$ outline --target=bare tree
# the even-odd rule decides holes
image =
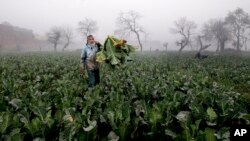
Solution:
[[[210,21],[204,25],[203,30],[204,35],[206,35],[206,39],[211,41],[214,40],[217,42],[217,51],[222,53],[224,50],[226,41],[230,40],[231,36],[230,32],[227,26],[223,20],[218,19],[216,19],[210,20]]]
[[[57,51],[57,46],[59,43],[61,39],[62,35],[62,29],[59,27],[55,27],[51,28],[51,30],[46,34],[47,36],[47,40],[51,43],[53,44],[54,50],[55,51]]]
[[[168,43],[169,42],[164,42],[163,45],[167,51]]]
[[[65,42],[65,44],[64,44],[62,49],[64,52],[64,49],[68,47],[72,42],[74,36],[73,31],[73,29],[71,27],[67,26],[62,28],[63,38]]]
[[[242,44],[242,39],[243,41],[245,37],[244,34],[249,27],[250,25],[250,18],[248,14],[243,9],[239,8],[238,7],[235,11],[231,12],[230,11],[225,19],[225,20],[228,25],[230,25],[233,35],[235,38],[235,43],[237,51],[240,51],[241,48],[243,43]]]
[[[80,33],[81,33],[84,38],[85,38],[89,35],[94,33],[98,30],[97,23],[97,22],[91,19],[87,18],[85,18],[85,19],[79,22],[78,25],[78,29]]]
[[[141,33],[145,33],[144,29],[139,25],[138,21],[141,17],[138,12],[132,11],[130,11],[126,13],[120,13],[119,17],[117,18],[117,22],[118,28],[119,29],[115,30],[115,34],[118,34],[124,37],[124,36],[128,36],[132,33],[134,33],[136,37],[140,47],[140,48],[142,52],[143,47],[141,41]]]
[[[184,17],[182,18],[181,18],[177,21],[173,22],[175,23],[175,28],[172,29],[172,31],[174,34],[178,34],[182,37],[181,38],[180,40],[176,42],[177,46],[180,46],[179,52],[181,52],[187,45],[191,45],[191,36],[192,36],[194,31],[197,27],[197,26],[193,21],[189,21]]]

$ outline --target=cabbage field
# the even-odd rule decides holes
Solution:
[[[59,53],[18,53],[0,54],[0,140],[61,140],[84,140],[88,141],[97,140],[103,141],[110,140],[115,141],[136,140],[168,140],[201,141],[228,140],[230,127],[232,120],[241,118],[249,124],[250,114],[250,55],[230,55],[216,56],[211,54],[208,58],[202,60],[194,59],[194,53],[173,53],[159,52],[135,53],[130,56],[134,60],[114,69],[105,64],[101,64],[101,84],[90,90],[87,89],[87,80],[79,72],[80,52]]]

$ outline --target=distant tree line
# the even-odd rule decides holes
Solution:
[[[133,34],[135,35],[140,47],[141,51],[142,51],[143,46],[142,48],[141,34],[145,34],[145,32],[143,28],[138,22],[138,20],[141,16],[137,12],[133,11],[130,11],[126,13],[120,13],[117,19],[117,24],[118,28],[114,32],[115,35],[117,35],[122,38],[126,38],[127,37],[131,35],[129,34]],[[63,50],[65,49],[72,43],[74,35],[73,33],[73,29],[69,27],[65,27],[53,26],[46,35],[47,39],[47,41],[53,45],[54,49],[54,51],[57,51],[57,46],[60,44],[64,44],[63,46]],[[80,34],[83,39],[86,39],[87,36],[94,33],[98,30],[97,22],[94,20],[89,18],[85,18],[85,19],[79,22],[77,30]]]
[[[185,17],[182,17],[174,22],[174,27],[170,28],[172,33],[178,35],[179,39],[175,43],[179,48],[179,53],[185,48],[189,46],[193,48],[193,44],[199,45],[198,53],[210,47],[215,42],[217,47],[216,51],[222,53],[225,49],[225,44],[230,40],[237,51],[241,51],[243,47],[247,50],[247,41],[250,40],[250,19],[249,14],[239,7],[235,10],[229,12],[225,18],[219,19],[209,19],[197,32],[198,25],[193,21],[189,20]],[[117,29],[115,29],[114,34],[119,36],[121,38],[126,38],[129,36],[133,35],[138,42],[141,52],[143,49],[141,38],[143,34],[146,35],[146,30],[139,24],[140,14],[134,11],[130,11],[126,13],[120,13],[116,19]],[[55,52],[59,44],[63,44],[63,50],[67,48],[73,41],[74,35],[73,29],[69,26],[61,27],[56,26],[51,28],[49,32],[46,35],[48,41],[53,45]],[[84,40],[88,35],[94,33],[99,29],[96,21],[90,18],[86,18],[79,22],[77,30],[80,34]],[[167,51],[168,42],[164,42],[163,46]]]
[[[232,41],[232,45],[234,46],[237,51],[241,51],[244,45],[246,51],[247,49],[247,42],[250,38],[249,39],[250,33],[250,19],[249,14],[242,9],[238,7],[235,11],[230,11],[224,19],[211,19],[207,22],[206,22],[198,33],[194,31],[197,29],[197,25],[192,21],[187,20],[185,17],[181,18],[178,20],[174,22],[175,26],[175,27],[171,29],[171,32],[180,36],[179,40],[176,41],[176,45],[180,47],[179,49],[180,53],[186,46],[192,46],[192,38],[196,39],[193,41],[197,42],[200,47],[199,52],[206,49],[211,46],[211,43],[214,42],[217,44],[217,50],[215,51],[223,53],[225,49],[225,43],[228,41]]]

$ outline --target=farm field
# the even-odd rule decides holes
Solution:
[[[225,55],[221,56],[209,55],[209,57],[203,60],[194,59],[194,53],[185,53],[149,52],[132,54],[133,61],[114,69],[104,63],[100,65],[101,77],[101,84],[90,90],[87,89],[87,81],[85,77],[81,76],[79,72],[80,52],[62,52],[60,53],[18,53],[0,54],[0,140],[99,140],[103,141],[108,140],[182,140],[186,141],[197,140],[202,141],[225,140],[229,140],[229,130],[232,120],[240,118],[245,119],[248,125],[250,118],[250,54],[238,55]]]

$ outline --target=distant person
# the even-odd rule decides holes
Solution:
[[[195,56],[196,59],[204,59],[208,57],[208,55],[202,55],[199,51]]]
[[[96,53],[100,51],[101,44],[97,41],[95,41],[93,35],[88,35],[87,38],[87,42],[84,46],[81,55],[81,63],[82,67],[81,69],[81,73],[84,74],[86,68],[88,76],[88,84],[89,82],[88,87],[90,88],[100,83],[99,65],[97,61],[96,63]]]

